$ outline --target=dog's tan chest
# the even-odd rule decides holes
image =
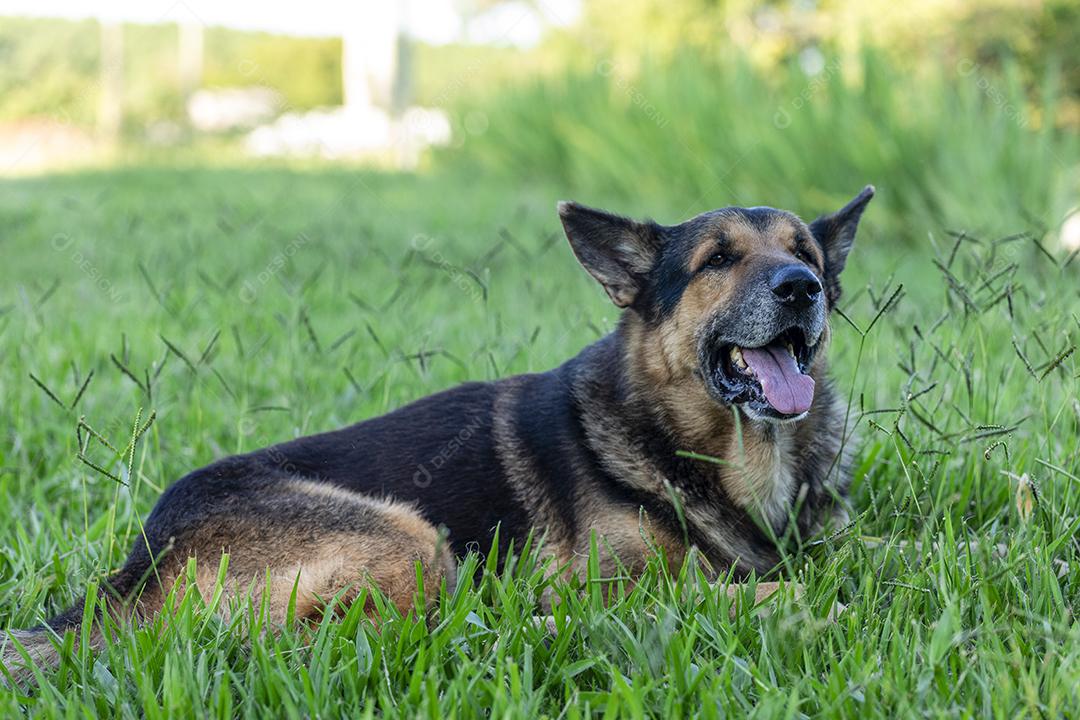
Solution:
[[[734,458],[732,465],[722,475],[725,492],[739,506],[767,521],[774,530],[782,527],[790,512],[795,480],[793,437],[782,428],[775,431],[772,438],[764,438],[752,428],[744,428],[743,438],[733,437],[728,457]]]

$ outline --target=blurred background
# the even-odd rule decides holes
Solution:
[[[345,4],[321,0],[286,4],[105,0],[89,6],[72,0],[6,0],[0,19],[0,167],[7,176],[119,165],[363,165],[424,173],[449,168],[636,201],[677,214],[730,203],[811,204],[855,191],[865,181],[886,185],[881,204],[902,237],[909,217],[948,224],[960,213],[965,222],[994,227],[1026,217],[1065,245],[1080,246],[1067,219],[1079,200],[1076,131],[1080,123],[1080,4],[1072,0],[911,0],[902,4],[883,0],[407,0]]]

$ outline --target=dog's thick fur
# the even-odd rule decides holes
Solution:
[[[724,395],[710,379],[718,346],[763,346],[788,326],[796,326],[817,349],[828,342],[827,316],[840,294],[839,279],[859,218],[873,191],[869,187],[844,208],[807,225],[792,214],[768,208],[724,208],[671,227],[629,220],[571,203],[560,203],[559,213],[574,253],[624,311],[616,330],[553,371],[482,383],[469,383],[422,399],[379,418],[215,462],[176,481],[160,498],[123,568],[111,576],[102,592],[102,604],[117,615],[143,617],[156,612],[192,556],[198,560],[197,587],[206,594],[213,589],[222,552],[229,553],[228,586],[234,593],[269,578],[271,613],[283,620],[295,589],[296,616],[315,616],[326,599],[372,582],[402,609],[415,602],[418,560],[429,597],[442,580],[456,581],[455,556],[490,548],[497,529],[502,552],[536,530],[555,567],[569,573],[583,568],[593,531],[599,539],[602,572],[636,571],[658,547],[674,565],[695,545],[717,571],[766,572],[780,561],[776,537],[810,535],[844,514],[843,409],[827,379],[823,352],[816,352],[807,370],[818,386],[809,411],[789,419]],[[822,291],[810,306],[790,309],[769,288],[769,277],[789,267],[809,269]],[[76,627],[84,614],[80,604],[37,629],[16,634],[34,662],[56,661],[49,634]],[[9,669],[23,662],[9,643],[3,662]]]

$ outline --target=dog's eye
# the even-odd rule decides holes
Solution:
[[[722,268],[727,267],[733,263],[733,259],[729,256],[723,253],[714,253],[708,260],[705,267],[714,268]]]
[[[805,263],[810,265],[814,265],[814,259],[810,253],[802,248],[798,248],[795,253],[796,258],[797,258]]]

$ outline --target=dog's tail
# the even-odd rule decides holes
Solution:
[[[0,674],[0,686],[11,683],[25,687],[34,678],[35,668],[43,670],[57,667],[61,663],[60,647],[64,633],[72,631],[79,643],[87,599],[84,595],[84,599],[39,626],[25,630],[0,631],[0,660],[3,670]],[[88,637],[88,644],[92,650],[99,650],[105,645],[100,620],[103,611],[118,620],[132,617],[134,608],[130,600],[142,583],[145,568],[134,553],[122,570],[109,577],[97,592],[92,625]],[[145,603],[151,600],[145,591],[139,601],[140,611],[147,609]]]

